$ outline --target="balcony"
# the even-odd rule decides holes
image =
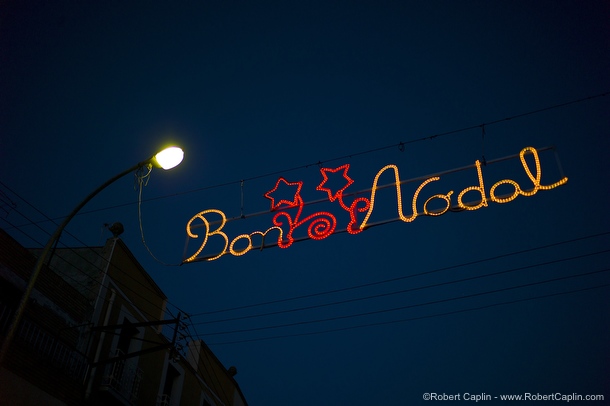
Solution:
[[[157,406],[170,406],[171,402],[171,399],[169,395],[165,394],[161,395],[160,395],[157,400]]]
[[[27,319],[23,319],[17,329],[16,336],[18,344],[27,349],[29,355],[39,358],[63,373],[66,376],[71,378],[76,382],[82,382],[88,369],[88,363],[84,355],[80,353],[70,345],[58,339],[56,335],[43,328]],[[4,304],[0,303],[0,335],[4,335],[8,327],[14,311]]]
[[[142,378],[142,370],[129,364],[128,360],[120,360],[107,365],[105,370],[100,389],[105,390],[113,394],[122,400],[126,405],[135,405],[138,398],[138,394]],[[124,355],[122,351],[118,350],[108,355],[111,357],[115,357]]]

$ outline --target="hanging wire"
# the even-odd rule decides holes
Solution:
[[[164,262],[160,260],[153,254],[151,250],[148,246],[145,240],[143,228],[142,215],[141,204],[142,206],[142,195],[143,187],[147,185],[150,179],[150,175],[152,171],[152,165],[150,163],[139,168],[135,173],[136,185],[138,189],[138,220],[142,243],[152,258],[159,263],[165,266],[179,266],[182,264],[169,264]]]
[[[241,213],[240,217],[241,219],[245,219],[246,217],[244,213],[244,180],[242,179],[240,184],[241,196],[241,207],[240,211]]]
[[[482,150],[482,155],[481,162],[485,167],[487,163],[485,156],[485,135],[486,133],[485,128],[485,124],[480,125],[482,132],[481,146]]]
[[[138,168],[134,174],[135,178],[134,190],[141,190],[142,185],[146,187],[150,179],[150,175],[152,171],[152,164],[149,163]],[[146,171],[146,173],[143,172]]]

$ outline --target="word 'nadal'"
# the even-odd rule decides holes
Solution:
[[[307,234],[311,239],[320,240],[329,236],[335,231],[337,223],[335,216],[327,211],[317,212],[302,218],[303,209],[305,204],[300,194],[303,181],[289,182],[281,176],[273,188],[263,195],[271,201],[271,212],[276,212],[272,220],[273,225],[264,231],[255,231],[251,233],[238,235],[230,241],[223,229],[227,220],[224,212],[214,209],[201,211],[190,219],[185,227],[189,238],[200,238],[193,229],[203,227],[205,231],[202,243],[194,254],[183,262],[191,262],[197,260],[215,260],[226,254],[237,256],[244,255],[253,248],[253,238],[259,238],[263,247],[268,233],[277,236],[277,245],[282,248],[289,248],[294,242],[293,232],[298,228],[307,224]],[[369,198],[362,197],[356,198],[348,205],[344,199],[344,192],[354,182],[348,175],[349,163],[333,169],[327,168],[320,168],[323,180],[315,189],[327,193],[330,202],[338,202],[339,206],[349,214],[350,220],[346,228],[349,233],[354,234],[360,233],[366,228],[370,217],[374,210],[379,177],[386,171],[393,171],[395,183],[399,219],[404,222],[413,222],[420,214],[417,209],[418,199],[423,189],[430,183],[440,180],[440,176],[433,176],[426,179],[417,187],[411,200],[411,214],[407,217],[403,212],[401,185],[397,165],[388,165],[380,169],[373,180]],[[541,185],[541,169],[538,151],[532,147],[525,147],[519,154],[522,166],[533,187],[526,191],[515,180],[507,179],[497,181],[486,193],[480,160],[474,161],[478,177],[478,185],[465,188],[457,196],[456,201],[458,209],[467,210],[477,210],[488,205],[488,201],[499,203],[507,203],[520,196],[533,196],[540,190],[548,190],[567,183],[567,176],[550,185]],[[437,194],[430,197],[423,203],[423,215],[432,216],[439,216],[447,212],[452,206],[453,189],[445,194]],[[210,238],[220,238],[224,245],[221,253],[200,257]],[[342,188],[334,191],[326,185],[329,173],[341,173],[346,182]],[[292,200],[277,199],[273,196],[282,184],[296,189]],[[469,192],[475,192],[481,195],[480,201],[475,204],[464,203],[464,196]],[[512,194],[497,196],[496,189],[503,185],[511,185]],[[526,154],[532,154],[535,166],[533,172],[526,160]],[[430,203],[440,199],[442,207],[433,210],[429,209]],[[210,223],[206,215],[220,215],[220,222]],[[201,220],[204,225],[194,225],[195,220]],[[359,213],[365,213],[362,220],[357,219]],[[238,249],[235,245],[244,247]],[[294,216],[289,213],[290,208]]]

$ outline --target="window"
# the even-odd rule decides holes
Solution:
[[[130,345],[132,340],[139,332],[137,328],[133,327],[131,322],[125,317],[123,321],[123,326],[121,329],[117,345],[117,349],[123,354],[128,354],[130,351]]]
[[[171,398],[174,387],[178,377],[180,377],[180,373],[172,365],[168,365],[165,382],[164,385],[163,394],[170,398]]]
[[[164,380],[160,386],[160,391],[158,397],[158,405],[169,406],[178,406],[180,403],[184,378],[184,371],[179,364],[173,364],[169,358],[166,358],[166,367]]]

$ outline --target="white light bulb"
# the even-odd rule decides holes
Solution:
[[[156,154],[154,158],[159,165],[164,169],[167,170],[175,167],[181,163],[184,157],[184,153],[182,149],[176,146],[167,148]]]

